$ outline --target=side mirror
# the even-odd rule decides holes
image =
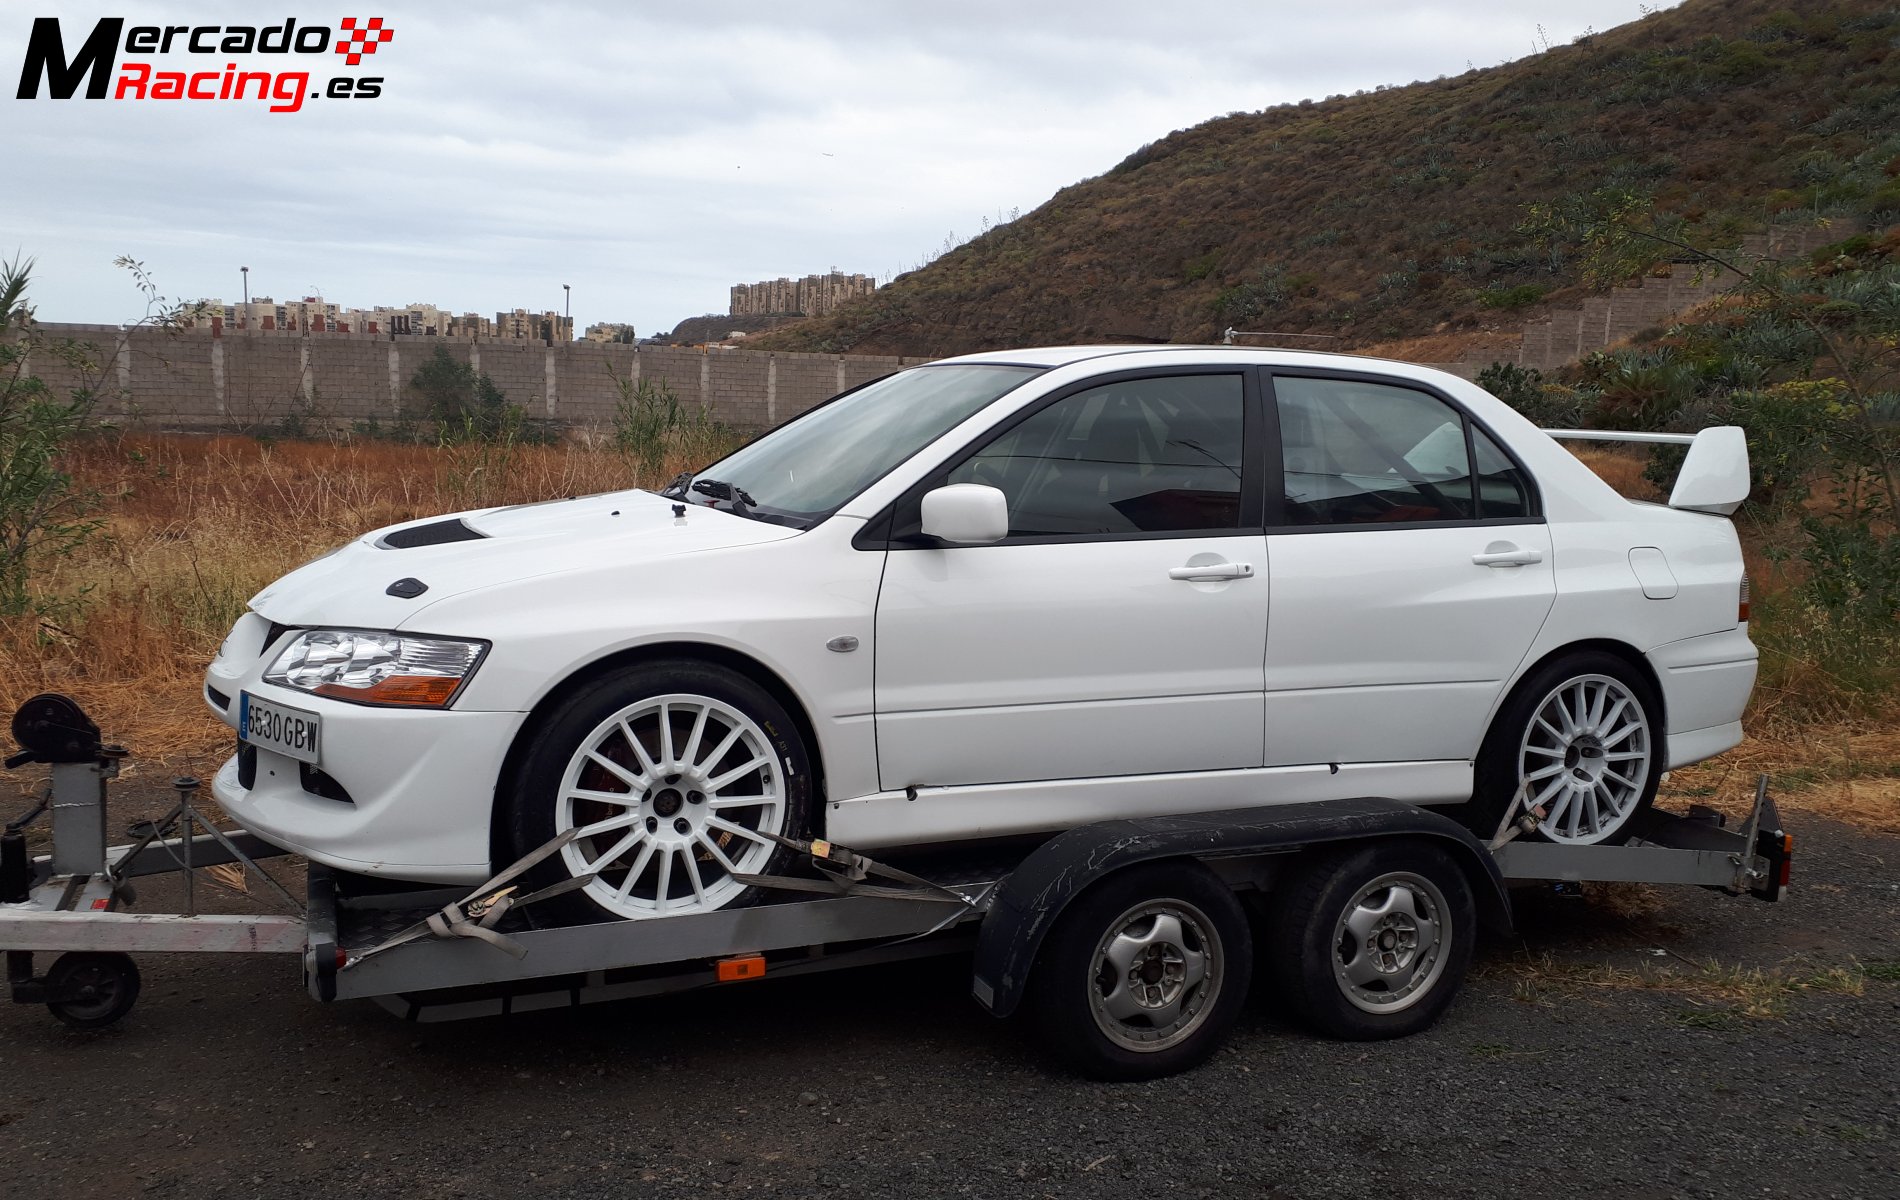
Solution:
[[[921,502],[921,532],[953,544],[989,544],[1002,540],[1009,533],[1009,518],[1005,493],[992,486],[966,483],[942,486],[925,494]]]

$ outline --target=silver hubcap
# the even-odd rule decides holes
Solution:
[[[1223,952],[1208,917],[1195,907],[1179,900],[1159,900],[1139,904],[1118,917],[1098,944],[1092,964],[1091,1008],[1098,1026],[1115,1044],[1144,1053],[1165,1049],[1187,1038],[1204,1020],[1223,982]]]
[[[1552,690],[1539,705],[1520,746],[1520,786],[1526,789],[1531,808],[1544,811],[1537,828],[1549,840],[1577,844],[1598,843],[1618,831],[1636,810],[1648,780],[1652,750],[1650,731],[1642,705],[1623,683],[1606,675],[1586,675],[1569,680]]]
[[[1384,874],[1359,890],[1343,911],[1335,929],[1335,981],[1353,1005],[1367,1012],[1390,1013],[1408,1008],[1428,992],[1444,971],[1444,950],[1451,934],[1443,893],[1428,879],[1406,871]]]
[[[704,696],[677,694],[645,698],[602,721],[581,743],[564,774],[556,806],[556,833],[579,828],[580,834],[561,851],[571,874],[599,873],[584,890],[607,910],[627,918],[706,911],[722,907],[747,887],[733,876],[758,872],[777,847],[764,834],[782,834],[786,813],[781,767],[766,735],[750,717],[725,703]]]

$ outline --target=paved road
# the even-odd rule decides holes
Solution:
[[[141,1197],[680,1197],[734,1194],[936,1197],[1323,1196],[1900,1196],[1900,981],[1867,978],[1859,995],[1812,988],[1786,993],[1784,1016],[1740,1016],[1733,998],[1627,984],[1602,968],[1690,970],[1677,955],[1807,979],[1830,967],[1900,959],[1900,843],[1810,821],[1797,860],[1805,885],[1776,907],[1691,890],[1632,916],[1596,904],[1533,898],[1521,906],[1518,937],[1486,945],[1465,995],[1436,1030],[1405,1041],[1370,1045],[1318,1041],[1258,1003],[1220,1056],[1188,1076],[1131,1086],[1078,1082],[1049,1068],[1026,1033],[978,1011],[959,963],[935,961],[491,1023],[409,1027],[371,1006],[321,1007],[303,998],[287,960],[147,960],[145,998],[121,1027],[92,1036],[64,1030],[39,1008],[0,1007],[0,1194],[12,1199]]]

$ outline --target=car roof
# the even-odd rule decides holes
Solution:
[[[1347,368],[1356,363],[1376,363],[1386,366],[1403,366],[1414,371],[1429,370],[1416,364],[1349,354],[1280,348],[1206,344],[1136,344],[1080,345],[1000,350],[974,353],[937,360],[934,364],[991,364],[1055,368],[1093,360],[1197,352],[1214,357],[1215,361],[1233,362],[1254,359],[1292,366],[1332,365]]]

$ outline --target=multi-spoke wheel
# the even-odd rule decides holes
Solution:
[[[1466,970],[1475,940],[1475,902],[1463,870],[1441,850],[1423,842],[1377,842],[1320,856],[1293,874],[1276,893],[1268,939],[1270,965],[1278,991],[1298,1014],[1324,1033],[1356,1040],[1402,1036],[1430,1026],[1450,1003]]]
[[[571,905],[559,916],[640,918],[710,911],[753,899],[753,890],[738,877],[774,871],[787,854],[772,838],[804,836],[811,795],[810,761],[789,717],[771,696],[746,677],[708,664],[676,661],[655,663],[585,686],[548,720],[524,761],[505,826],[517,857],[569,829],[577,836],[539,870],[542,883],[591,874],[581,893],[594,908]]]
[[[1582,844],[1597,843],[1621,828],[1644,800],[1652,755],[1652,737],[1647,715],[1631,688],[1613,677],[1591,674],[1568,678],[1544,696],[1522,737],[1519,756],[1520,783],[1526,788],[1531,810],[1544,813],[1538,823],[1539,832],[1552,841]]]
[[[1051,1044],[1072,1064],[1090,1075],[1114,1079],[1151,1078],[1192,1067],[1214,1051],[1236,1017],[1251,975],[1251,946],[1245,917],[1230,888],[1198,863],[1164,863],[1119,871],[1077,899],[1048,935],[1032,981],[1042,1027]]]
[[[1537,837],[1556,842],[1583,845],[1621,842],[1630,836],[1634,819],[1651,803],[1665,761],[1660,709],[1651,684],[1615,655],[1594,651],[1562,658],[1535,671],[1515,689],[1488,733],[1477,763],[1474,800],[1466,822],[1481,836],[1490,837],[1520,791],[1535,819]]]

